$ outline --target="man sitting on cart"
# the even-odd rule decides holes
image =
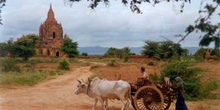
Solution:
[[[144,67],[141,67],[141,71],[142,77],[138,78],[137,82],[140,86],[143,85],[144,86],[145,85],[149,85],[150,84],[149,77],[148,73],[146,72]]]

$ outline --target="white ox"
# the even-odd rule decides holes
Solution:
[[[77,86],[75,93],[77,95],[81,93],[85,93],[90,97],[94,98],[95,100],[93,107],[93,110],[94,110],[98,100],[99,102],[100,100],[101,105],[102,103],[103,110],[107,110],[107,100],[110,99],[119,99],[122,101],[123,105],[122,109],[120,110],[127,110],[129,107],[129,101],[131,89],[130,84],[126,82],[121,80],[117,81],[111,81],[105,80],[107,79],[102,80],[97,77],[96,77],[88,84],[87,84],[78,80],[79,84]]]

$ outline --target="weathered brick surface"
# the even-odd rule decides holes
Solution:
[[[64,56],[64,54],[61,50],[61,46],[63,43],[64,36],[63,35],[63,31],[61,23],[58,23],[55,18],[53,10],[51,4],[47,15],[47,19],[40,25],[39,30],[39,38],[37,42],[36,43],[36,56],[39,57],[60,57]]]

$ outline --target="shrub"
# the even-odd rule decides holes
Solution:
[[[202,69],[197,67],[194,67],[194,63],[190,61],[186,60],[182,60],[184,61],[173,61],[167,64],[163,65],[163,68],[161,74],[161,79],[166,76],[170,77],[172,81],[176,76],[180,76],[183,79],[184,83],[184,87],[186,92],[188,96],[188,99],[195,99],[200,98],[202,91],[202,84],[200,80],[202,75],[202,73],[201,75]]]
[[[149,74],[149,78],[151,82],[160,82],[160,76],[158,74],[154,73],[155,74]]]
[[[65,59],[64,59],[60,61],[59,64],[58,69],[63,70],[70,70],[70,63]]]
[[[152,66],[154,66],[155,65],[153,61],[149,61],[148,63],[147,61],[147,65]]]
[[[112,60],[107,64],[110,66],[117,66],[118,64],[117,60],[114,59]]]
[[[203,98],[214,98],[213,95],[212,93],[211,95],[211,91],[218,89],[219,89],[218,82],[215,80],[210,80],[202,84],[203,85],[200,93],[201,93],[200,97]]]
[[[19,72],[20,70],[19,66],[16,65],[17,63],[15,59],[9,58],[4,58],[6,59],[2,59],[1,63],[0,61],[1,70],[4,72]]]
[[[199,49],[198,49],[194,55],[196,60],[199,61],[203,61],[204,60],[204,56],[206,52],[206,49],[205,48],[201,48]]]

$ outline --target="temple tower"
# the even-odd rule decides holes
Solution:
[[[46,20],[40,25],[39,30],[39,38],[37,42],[36,43],[36,56],[49,57],[61,57],[65,54],[61,51],[61,46],[63,43],[63,39],[64,39],[63,35],[63,31],[61,23],[58,23],[55,18],[53,10],[51,4],[47,15],[47,16]]]

